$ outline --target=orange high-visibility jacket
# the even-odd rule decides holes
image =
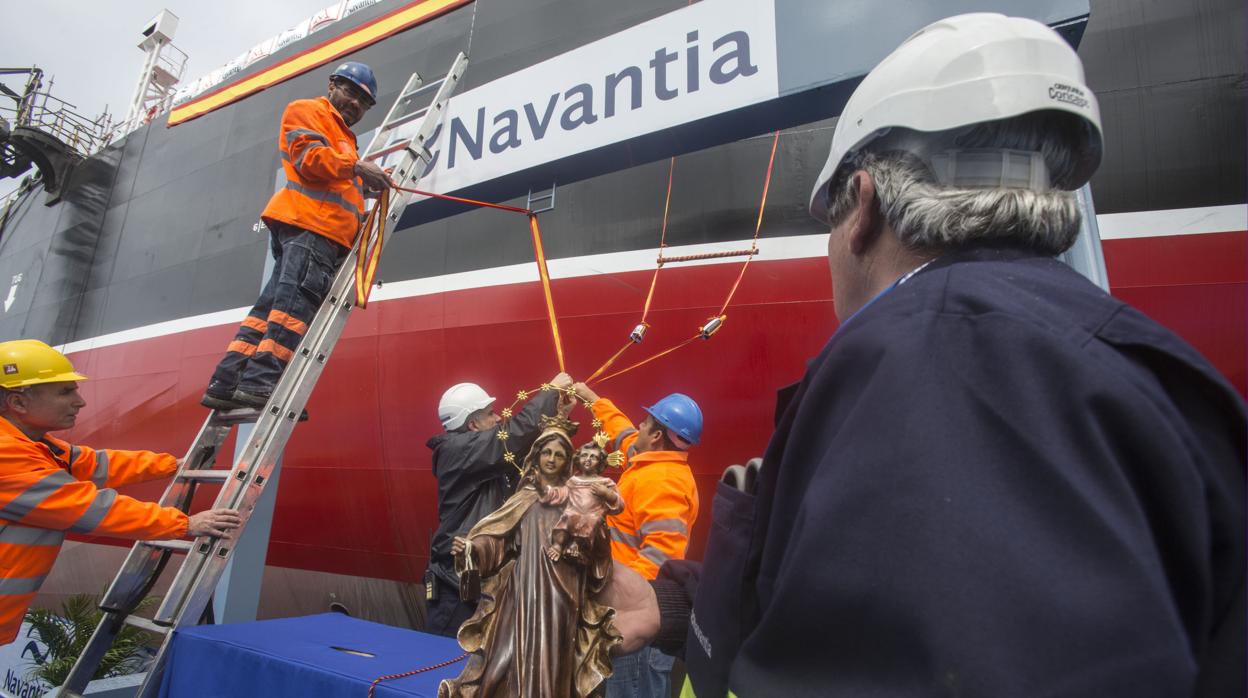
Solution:
[[[140,501],[117,493],[114,487],[169,476],[177,470],[177,457],[144,451],[99,450],[68,443],[50,436],[41,441],[33,441],[5,419],[0,418],[0,644],[11,642],[17,636],[26,611],[54,563],[66,532],[91,533],[133,539],[171,539],[185,536],[189,519],[178,509]]]
[[[669,559],[684,559],[688,547],[690,533],[698,515],[699,501],[695,482],[687,461],[688,453],[681,451],[654,451],[637,454],[633,448],[638,432],[632,423],[609,399],[599,399],[592,406],[592,411],[612,440],[611,449],[622,451],[626,456],[625,469],[618,483],[625,505],[624,512],[606,519],[610,530],[612,555],[615,560],[627,565],[648,579],[655,579],[660,566]]]
[[[279,146],[286,183],[270,200],[261,216],[265,222],[276,220],[322,235],[349,248],[352,244],[365,215],[362,180],[352,173],[358,158],[356,137],[326,97],[291,102],[282,115]]]

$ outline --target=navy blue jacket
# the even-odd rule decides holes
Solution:
[[[439,434],[428,440],[427,445],[432,451],[433,473],[438,481],[438,503],[439,523],[431,543],[429,569],[445,583],[453,587],[458,586],[458,577],[450,550],[455,537],[465,535],[478,521],[498,508],[513,493],[519,465],[540,433],[542,416],[554,416],[557,410],[558,394],[554,391],[544,391],[534,395],[508,422],[484,431],[458,431]],[[499,431],[505,428],[510,435],[509,444],[518,461],[516,465],[504,462],[505,446],[497,437]]]
[[[812,364],[779,420],[766,454],[756,498],[720,485],[705,565],[699,570],[670,564],[663,576],[683,576],[696,591],[685,652],[698,698],[734,692],[739,696],[1147,696],[1242,695],[1244,690],[1245,418],[1242,399],[1192,348],[1137,311],[1104,293],[1058,261],[1015,250],[982,249],[948,253],[844,323]]]

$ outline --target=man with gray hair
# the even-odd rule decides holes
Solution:
[[[622,573],[610,594],[628,649],[657,635],[656,646],[683,635],[692,692],[701,697],[735,695],[1217,696],[1244,695],[1245,419],[1242,400],[1205,360],[1174,335],[1052,258],[1075,242],[1080,219],[1073,191],[1087,182],[1102,157],[1099,113],[1075,52],[1052,30],[1031,20],[972,13],[933,23],[907,40],[865,78],[847,104],[834,132],[831,152],[812,194],[811,213],[830,226],[828,255],[839,327],[782,408],[753,493],[720,488],[704,566],[668,562],[651,588]]]

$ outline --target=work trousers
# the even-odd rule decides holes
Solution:
[[[270,225],[270,242],[275,265],[256,303],[241,324],[224,357],[215,369],[207,393],[228,400],[236,389],[255,395],[269,396],[323,301],[338,269],[349,249],[321,235],[287,224],[272,221]]]
[[[636,652],[612,658],[613,674],[606,681],[605,698],[670,698],[672,693],[671,684],[671,673],[674,662],[674,658],[648,645]]]
[[[475,613],[477,604],[462,601],[459,596],[459,589],[444,582],[437,577],[434,582],[437,588],[435,598],[426,602],[426,615],[425,632],[455,638],[461,625]]]

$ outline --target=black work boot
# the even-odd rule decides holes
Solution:
[[[246,406],[233,400],[232,396],[219,396],[209,392],[205,392],[200,401],[203,406],[210,409],[218,411],[227,411],[245,408]]]
[[[260,395],[240,390],[235,390],[232,397],[232,401],[243,407],[262,409],[266,407],[271,395]],[[308,421],[308,410],[302,410],[298,421]]]
[[[270,395],[262,395],[248,392],[236,389],[233,393],[232,397],[232,401],[246,407],[260,408],[261,409],[265,407],[270,399]]]

